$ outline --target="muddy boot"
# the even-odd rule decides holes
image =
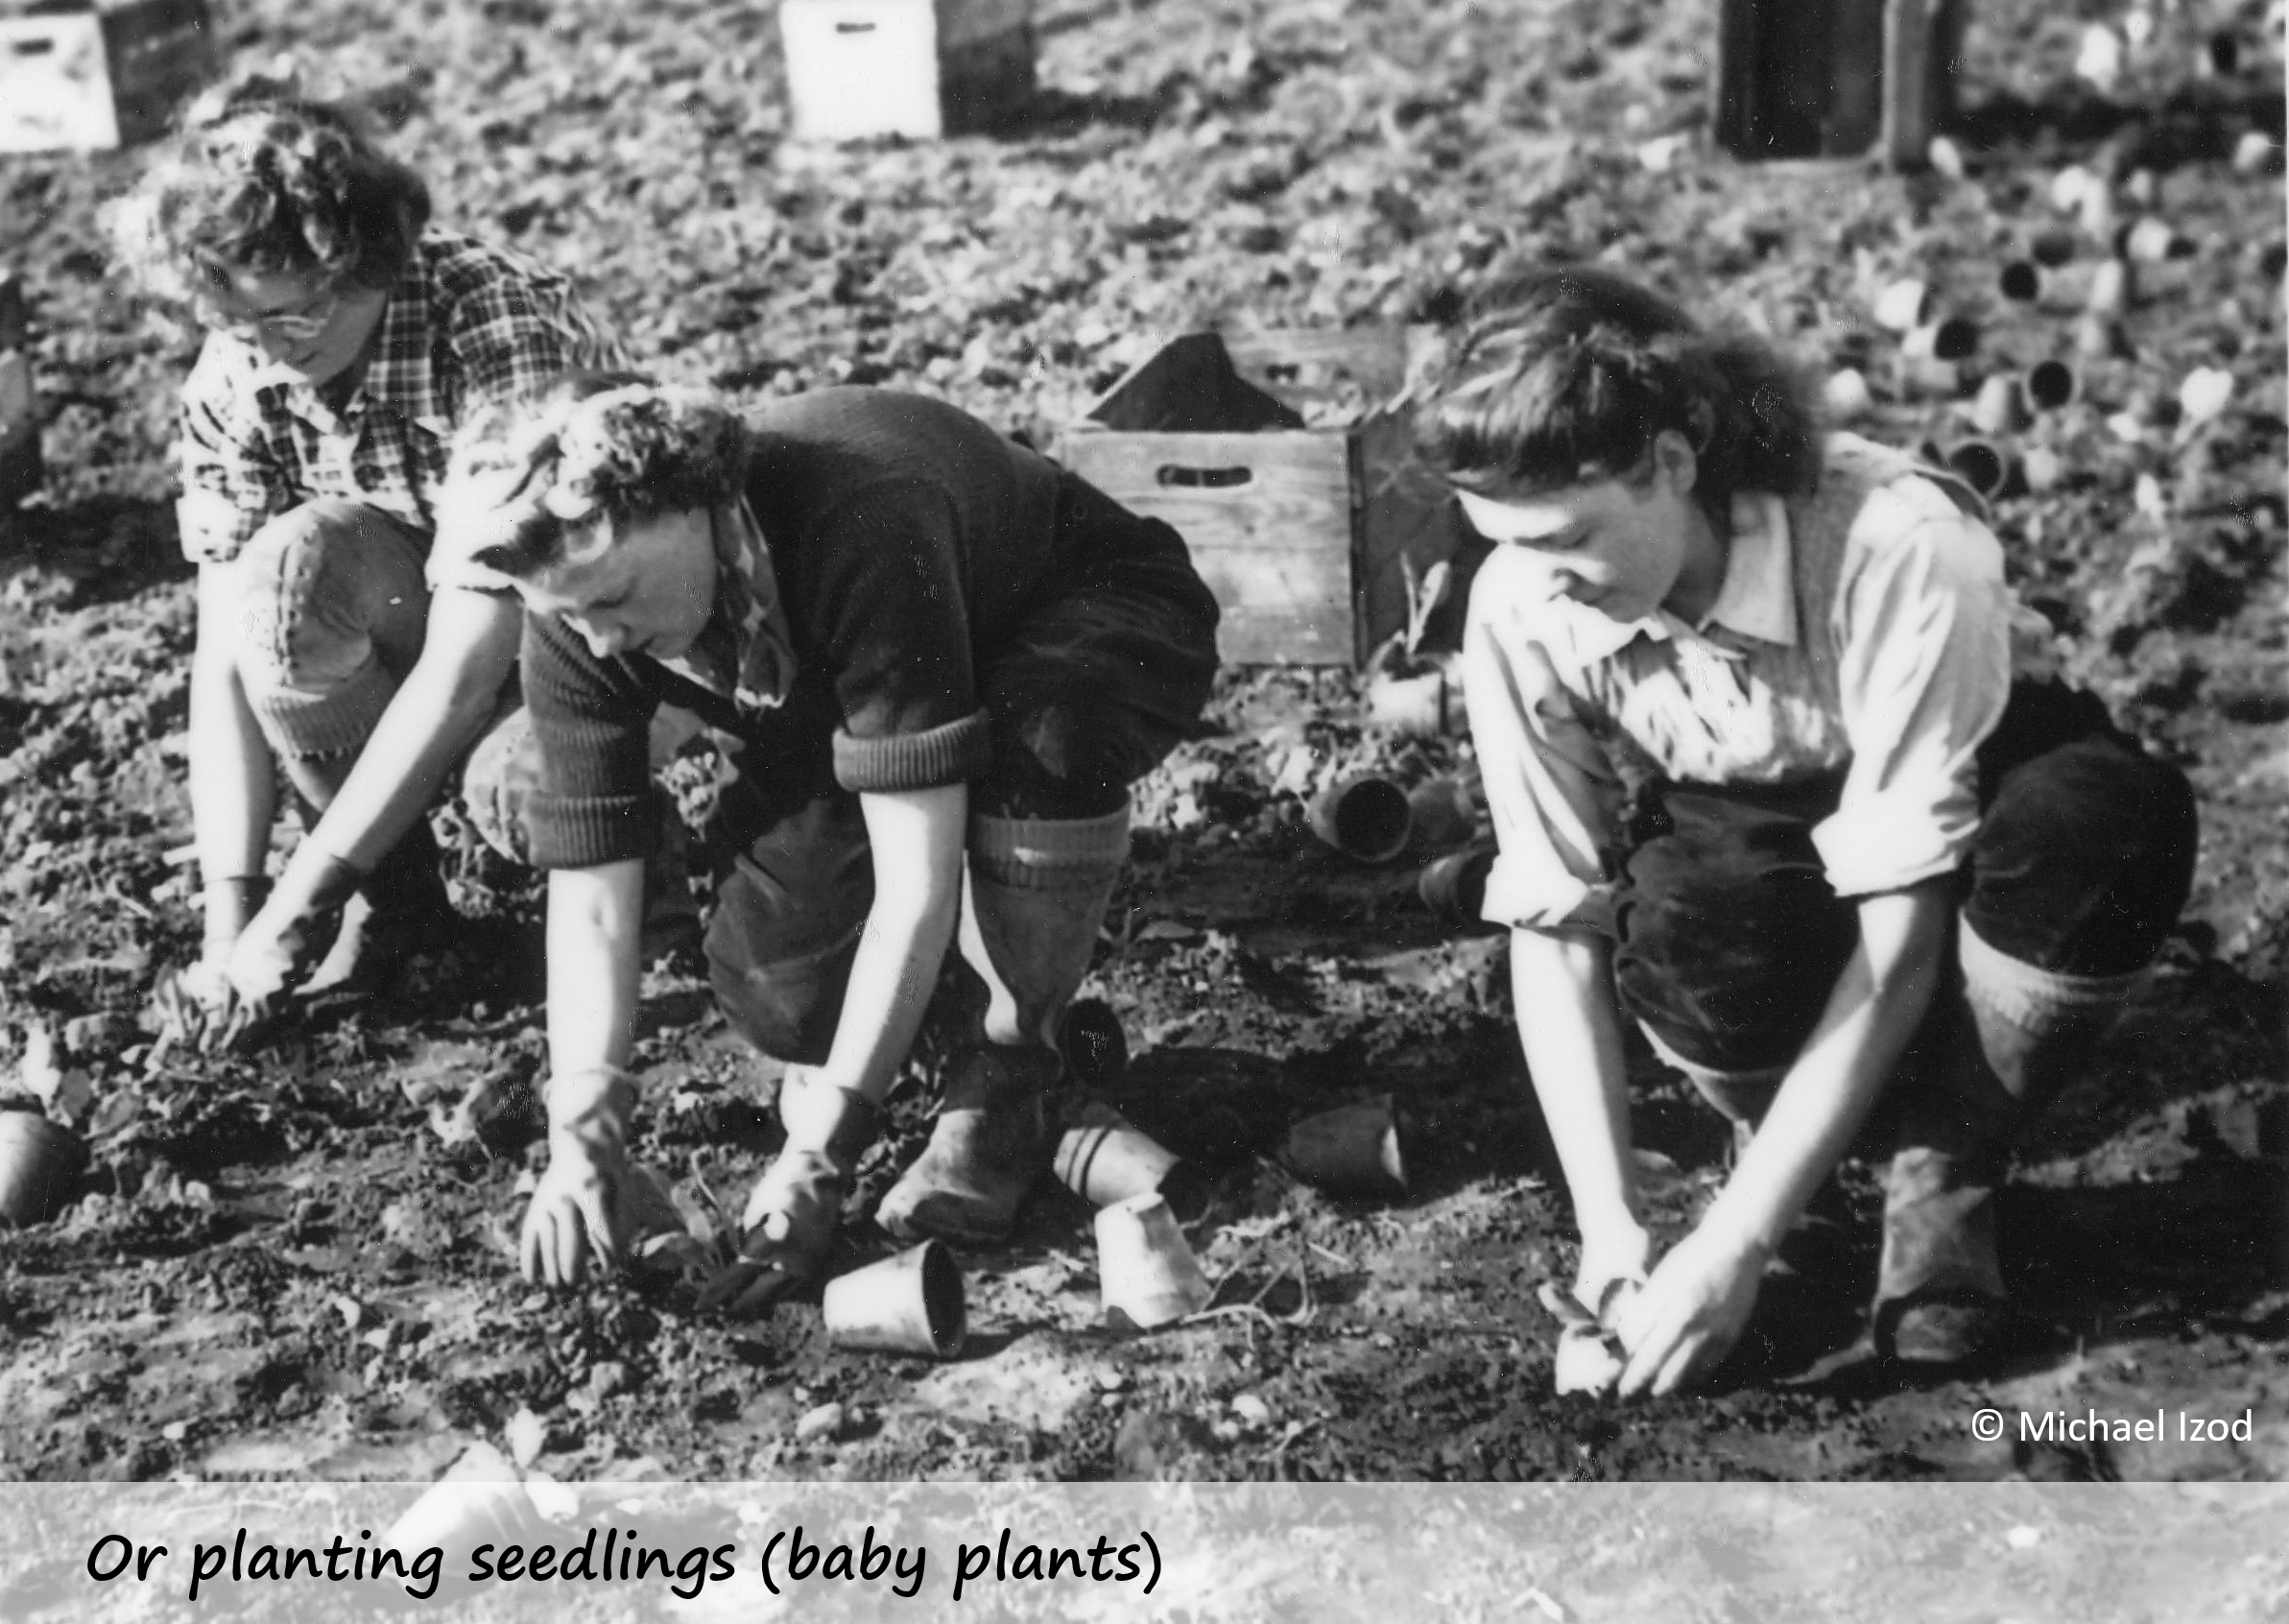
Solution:
[[[822,1083],[809,1068],[794,1067],[781,1083],[780,1112],[789,1139],[757,1182],[744,1210],[741,1255],[702,1289],[700,1307],[720,1308],[736,1317],[754,1317],[824,1275],[855,1162],[874,1138],[879,1119],[877,1109],[861,1095]]]
[[[1904,1145],[1895,1153],[1886,1172],[1883,1235],[1872,1339],[1881,1355],[1908,1364],[1936,1367],[1965,1364],[1993,1349],[2009,1327],[2009,1311],[1996,1243],[1995,1198],[2001,1176],[1993,1156],[1954,1153],[1929,1145]]]
[[[1958,931],[1965,988],[1940,1035],[1930,1068],[1905,1082],[1896,1147],[1886,1175],[1883,1246],[1872,1323],[1874,1346],[1885,1356],[1928,1367],[1959,1366],[1994,1351],[2012,1325],[1997,1249],[1995,1195],[2008,1174],[2011,1145],[2019,1131],[2083,1066],[2146,972],[2086,977],[2045,971],[2003,957],[1965,927]]]
[[[1055,1042],[1062,1015],[1085,975],[1127,847],[1127,807],[1088,820],[972,818],[960,940],[964,958],[985,982],[988,991],[982,1044],[958,1054],[948,1067],[944,1094],[930,1144],[882,1201],[876,1219],[894,1236],[982,1243],[1007,1236],[1020,1203],[1048,1159],[1043,1096],[1061,1067]]]
[[[958,1054],[948,1065],[943,1095],[929,1144],[880,1204],[875,1218],[885,1230],[902,1239],[983,1244],[1007,1238],[1020,1205],[1049,1158],[1042,1097],[1059,1063],[1051,1050],[1034,1046],[989,1045]]]

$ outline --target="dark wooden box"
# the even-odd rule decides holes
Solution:
[[[1932,137],[1951,122],[1967,0],[1718,0],[1713,127],[1716,144],[1744,157],[1770,158],[1861,155],[1875,151],[1894,163],[1914,166],[1924,162]]]
[[[0,273],[0,506],[12,506],[41,484],[40,421],[30,366],[27,318],[19,281],[12,274]]]

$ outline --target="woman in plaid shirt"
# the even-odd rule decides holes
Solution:
[[[342,107],[301,99],[290,84],[256,79],[203,102],[173,147],[119,207],[114,227],[131,267],[150,293],[192,310],[210,335],[182,394],[180,537],[199,572],[198,641],[192,666],[190,787],[204,890],[204,953],[188,984],[208,1008],[258,1013],[295,982],[382,971],[450,919],[423,811],[488,725],[499,722],[519,635],[514,600],[457,588],[431,594],[422,575],[450,434],[482,402],[531,394],[564,370],[622,362],[563,278],[519,256],[430,225],[426,185],[380,151]],[[264,905],[264,868],[276,762],[316,820]]]

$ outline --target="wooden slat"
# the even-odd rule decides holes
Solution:
[[[1242,606],[1226,608],[1220,621],[1217,640],[1220,660],[1228,664],[1276,664],[1339,665],[1350,662],[1350,637],[1331,625],[1325,617],[1301,609],[1280,610]]]
[[[1061,438],[1057,454],[1069,468],[1128,508],[1171,524],[1185,538],[1196,566],[1227,612],[1218,646],[1227,660],[1345,663],[1356,657],[1352,591],[1350,445],[1341,432],[1279,431],[1257,434],[1136,434],[1082,429]],[[1234,480],[1227,485],[1171,483],[1197,476]]]

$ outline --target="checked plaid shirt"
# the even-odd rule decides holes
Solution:
[[[334,497],[365,503],[426,536],[434,530],[433,502],[444,476],[452,433],[476,403],[536,393],[566,370],[627,367],[626,358],[582,307],[566,278],[523,257],[450,231],[426,231],[391,290],[367,373],[341,412],[332,411],[315,389],[266,359],[251,343],[221,333],[210,333],[182,394],[180,533],[185,556],[194,562],[227,562],[267,521],[314,498]]]

